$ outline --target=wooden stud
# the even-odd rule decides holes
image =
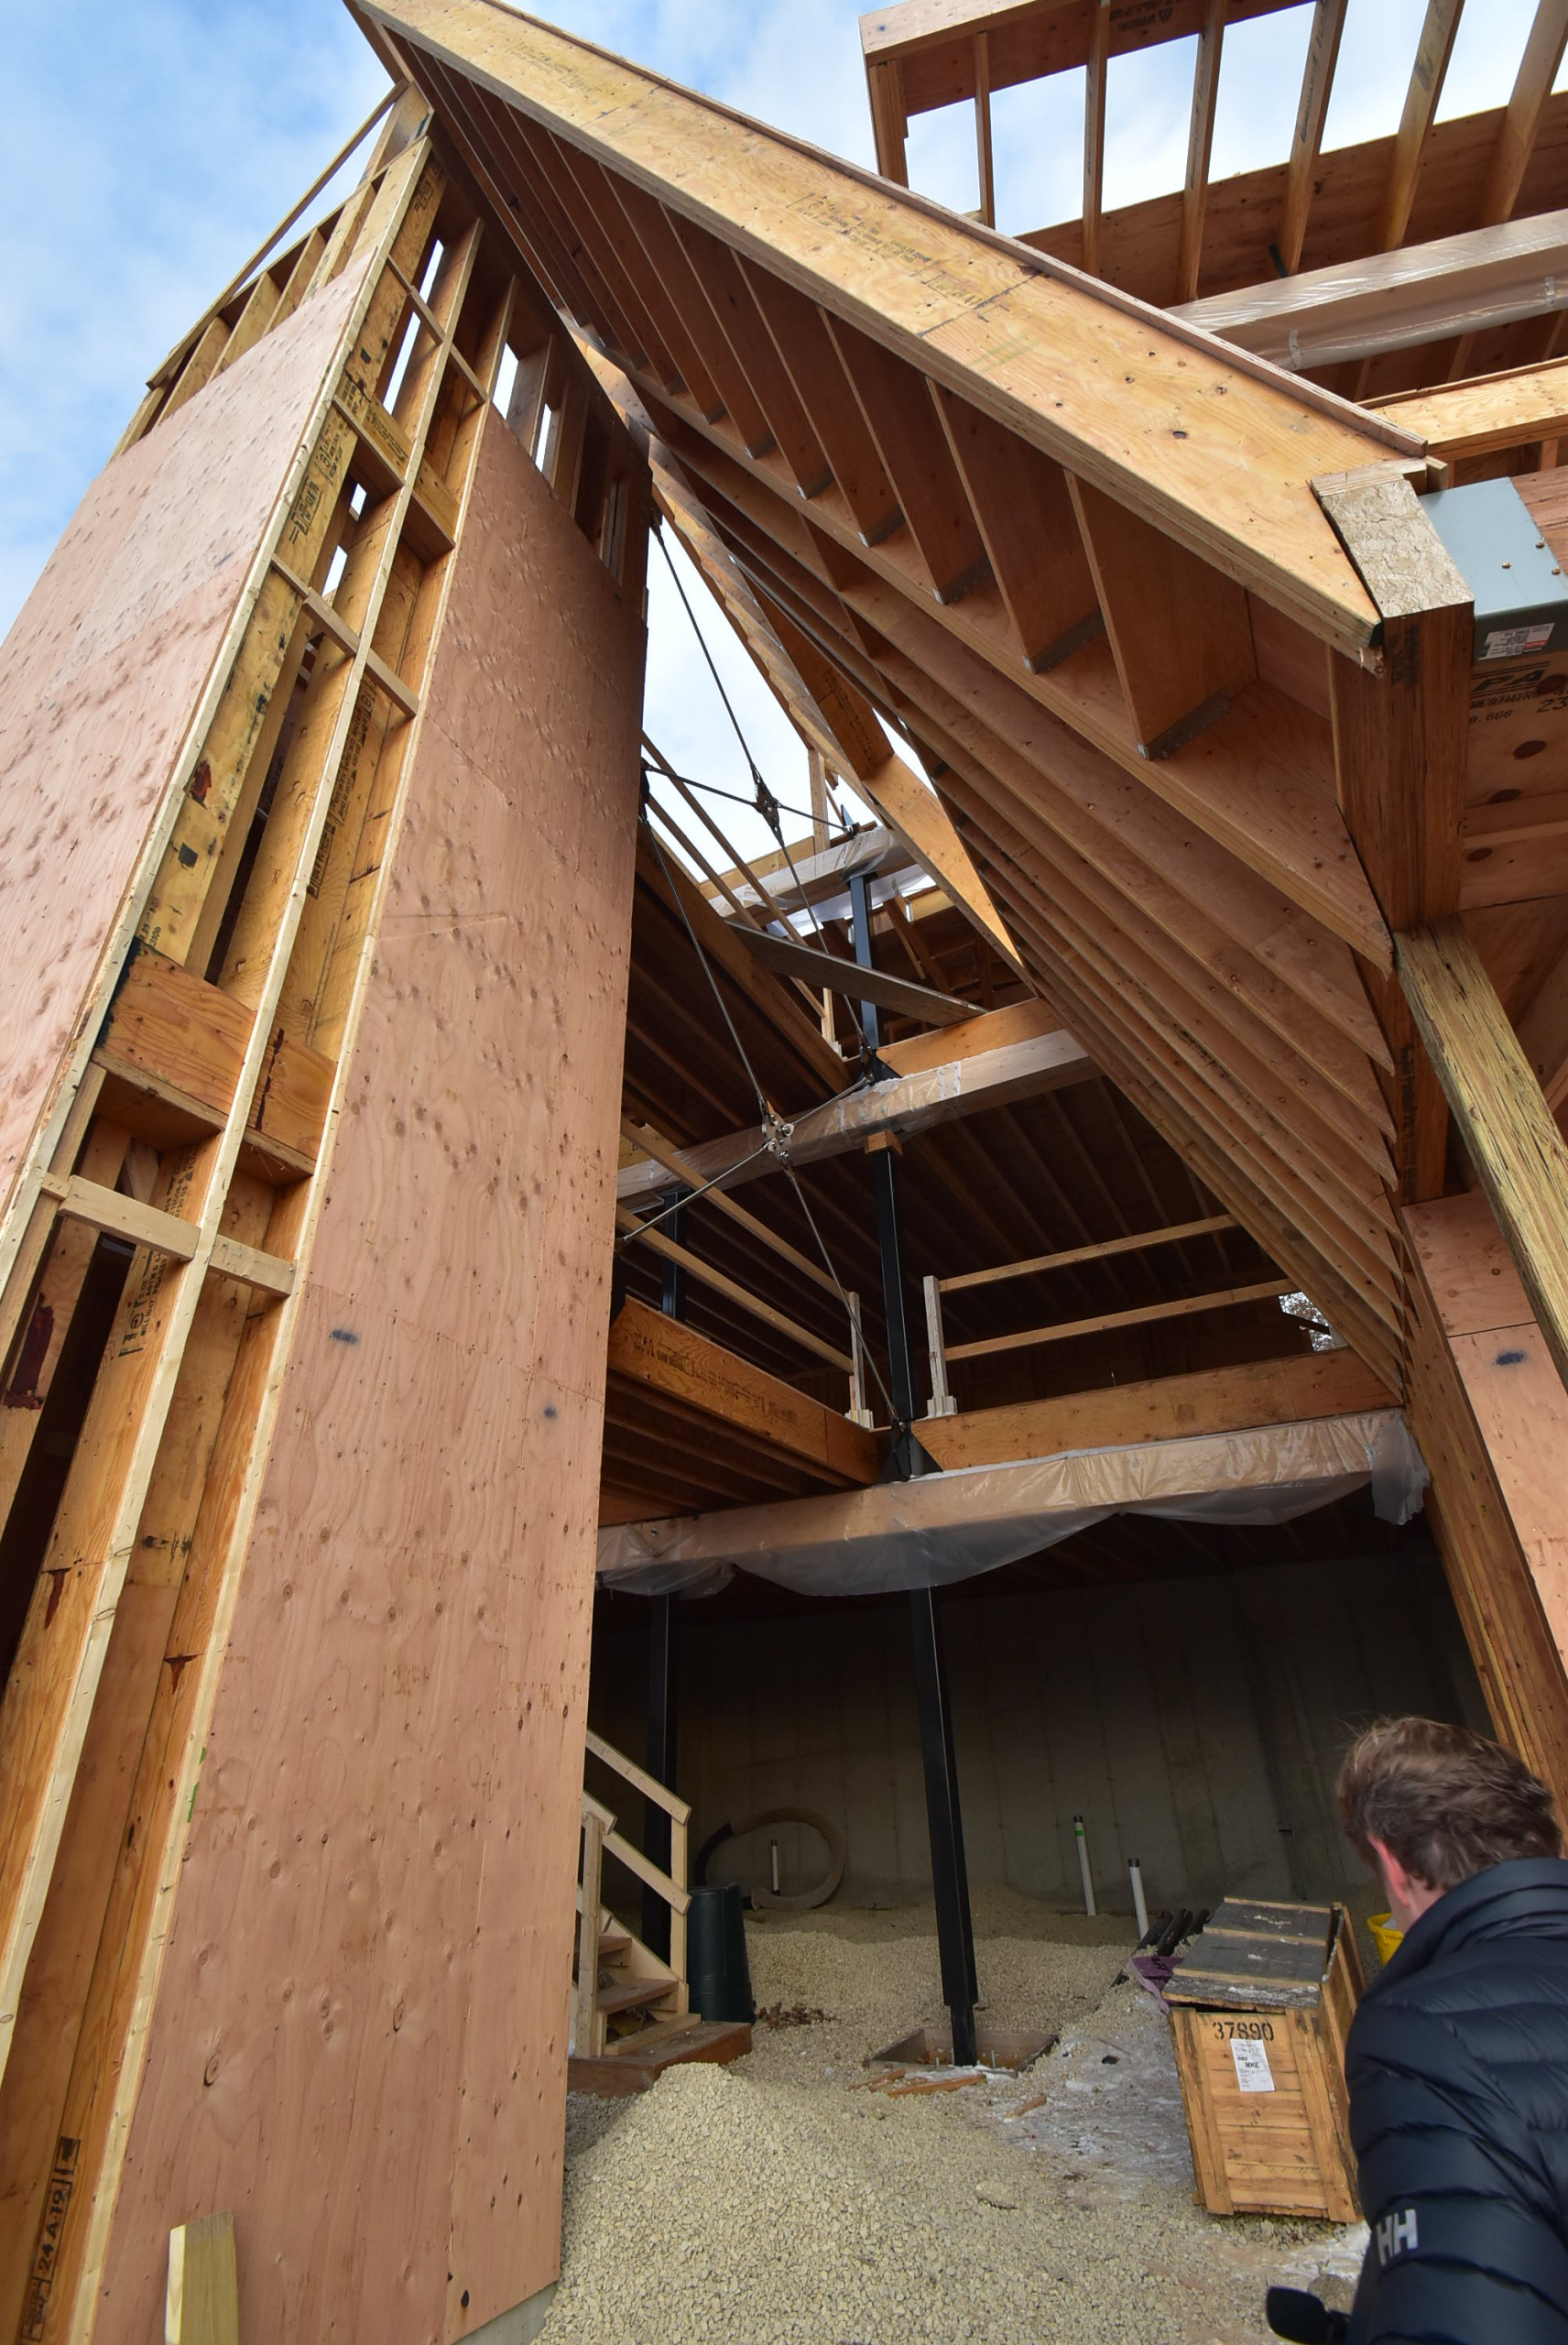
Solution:
[[[907,187],[907,118],[904,106],[902,65],[898,59],[866,65],[878,171],[896,184]]]
[[[1510,98],[1505,110],[1478,216],[1484,224],[1500,224],[1511,218],[1537,141],[1541,116],[1568,43],[1568,0],[1539,0]]]
[[[1464,0],[1429,0],[1399,125],[1394,142],[1379,232],[1378,249],[1388,252],[1404,244],[1432,126],[1459,23]]]
[[[984,30],[974,37],[975,104],[980,219],[985,227],[996,227],[996,196],[990,96],[989,37]]]
[[[165,2345],[239,2345],[239,2309],[234,2216],[226,2212],[193,2220],[174,2228],[169,2234],[164,2332]]]
[[[1083,188],[1083,267],[1095,277],[1101,273],[1101,234],[1111,0],[1092,0],[1086,74]]]
[[[1309,223],[1323,134],[1341,41],[1348,0],[1315,0],[1296,122],[1287,167],[1285,195],[1277,245],[1283,274],[1291,276],[1299,269]]]
[[[1177,274],[1177,300],[1183,303],[1196,298],[1200,279],[1204,222],[1227,0],[1208,0],[1196,54]]]

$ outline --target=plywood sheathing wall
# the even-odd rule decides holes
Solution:
[[[212,662],[220,651],[275,502],[365,273],[357,262],[150,436],[126,451],[93,482],[0,651],[0,758],[8,818],[0,829],[0,921],[10,971],[39,971],[38,985],[8,984],[0,996],[0,1204],[4,1203],[57,1069],[95,991],[94,976],[116,945],[116,924]]]
[[[95,2345],[143,2345],[157,2318],[170,2221],[222,2208],[234,2210],[246,2332],[259,2337],[458,2338],[527,2297],[558,2271],[565,2049],[636,810],[642,625],[498,417],[488,417],[304,1300],[191,1819],[106,2262]]]

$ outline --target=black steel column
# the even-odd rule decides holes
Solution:
[[[929,1831],[943,1998],[949,2009],[955,2064],[969,2065],[975,2059],[976,1972],[961,1809],[936,1590],[924,1587],[910,1591],[917,1700],[926,1789]],[[871,1157],[883,1282],[893,1409],[907,1429],[914,1421],[916,1406],[899,1238],[895,1153],[887,1148]],[[855,951],[860,966],[874,966],[868,880],[857,874],[850,881]],[[925,1456],[909,1431],[898,1436],[908,1474],[924,1471]],[[876,1006],[858,1005],[863,1033],[874,1052],[880,1040]]]
[[[649,1636],[646,1766],[657,1780],[673,1790],[676,1777],[678,1688],[672,1597],[648,1598]],[[641,1936],[650,1950],[661,1960],[669,1960],[670,1910],[655,1890],[643,1888]],[[642,1852],[663,1871],[669,1872],[671,1856],[670,1817],[651,1801],[646,1801]],[[680,1320],[685,1314],[685,1272],[681,1266],[667,1260],[662,1262],[661,1307],[664,1314]],[[662,1225],[678,1242],[683,1236],[684,1213],[678,1210]],[[681,1193],[676,1190],[659,1201],[667,1205]]]

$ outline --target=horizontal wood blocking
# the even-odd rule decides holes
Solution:
[[[253,1028],[253,1013],[243,1002],[154,950],[136,946],[101,1034],[93,1061],[105,1076],[103,1109],[159,1147],[222,1127],[229,1112]],[[313,1166],[321,1140],[334,1070],[333,1061],[279,1030],[268,1048],[256,1089],[242,1161],[244,1169],[278,1179],[295,1178]]]
[[[1393,1402],[1388,1388],[1352,1351],[1293,1356],[1236,1368],[1194,1372],[1082,1393],[921,1420],[920,1440],[943,1470],[1185,1435],[1208,1434],[1384,1408]]]

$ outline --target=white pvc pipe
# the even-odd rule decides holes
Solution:
[[[1094,1917],[1097,1912],[1088,1851],[1084,1821],[1082,1815],[1075,1815],[1073,1819],[1075,1838],[1086,1914]]]
[[[1149,1927],[1149,1916],[1139,1860],[1135,1857],[1128,1860],[1128,1869],[1137,1927],[1140,1938],[1147,1935]]]

